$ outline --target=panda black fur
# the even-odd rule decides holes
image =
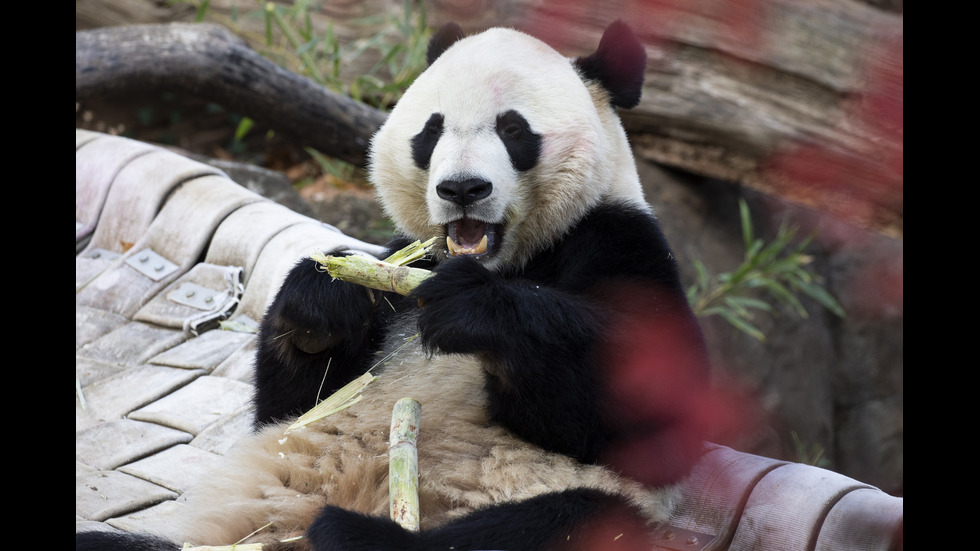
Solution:
[[[658,436],[673,422],[636,403],[612,366],[623,343],[612,336],[623,323],[651,319],[666,331],[677,362],[698,377],[708,374],[701,333],[685,299],[673,256],[643,195],[626,137],[615,111],[638,103],[645,63],[643,47],[624,23],[608,27],[594,55],[570,60],[536,39],[509,29],[492,29],[465,39],[457,25],[446,25],[429,43],[429,67],[403,96],[371,143],[370,174],[383,206],[403,235],[388,245],[393,252],[413,240],[439,236],[448,244],[416,265],[436,272],[408,297],[373,291],[326,276],[308,258],[294,266],[262,321],[256,363],[256,434],[233,450],[205,488],[187,493],[188,541],[198,545],[230,544],[272,522],[249,541],[273,542],[305,534],[303,540],[266,549],[540,549],[587,546],[609,530],[623,549],[637,543],[650,523],[666,518],[676,493],[668,484],[684,472],[656,477],[616,463],[617,452]],[[387,519],[387,441],[392,405],[401,397],[414,397],[423,405],[419,448],[421,533],[409,533]],[[284,427],[317,401],[370,368],[378,376],[355,405],[284,438]]]

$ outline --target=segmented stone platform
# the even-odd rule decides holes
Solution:
[[[286,273],[296,260],[314,251],[357,250],[377,255],[381,248],[357,240],[245,189],[219,170],[156,146],[81,129],[76,134],[76,528],[145,531],[180,539],[173,517],[185,492],[250,428],[251,370],[257,324]],[[658,530],[658,548],[678,551],[735,550],[888,550],[903,521],[903,498],[890,496],[871,486],[824,469],[742,453],[714,445],[685,486],[685,499],[670,524]]]

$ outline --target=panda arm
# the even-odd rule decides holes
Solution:
[[[596,462],[610,439],[615,437],[620,422],[610,423],[604,396],[607,356],[604,341],[613,312],[606,300],[618,283],[640,292],[665,288],[670,300],[660,302],[678,310],[684,319],[690,319],[672,258],[651,215],[621,206],[596,209],[571,231],[560,243],[530,262],[520,277],[507,277],[490,272],[469,257],[454,258],[435,269],[437,276],[423,282],[414,294],[424,304],[419,323],[422,340],[429,348],[451,353],[478,353],[485,359],[491,418],[522,437],[545,448],[588,462]],[[699,342],[699,332],[692,339]]]
[[[484,268],[471,258],[461,257],[445,262],[436,269],[436,275],[421,284],[414,294],[424,304],[418,320],[422,343],[429,349],[450,353],[474,353],[481,357],[486,374],[490,418],[518,435],[546,449],[591,462],[596,460],[603,432],[594,413],[597,409],[597,386],[590,369],[594,345],[599,337],[598,314],[584,298],[526,280],[502,278]]]
[[[325,273],[314,260],[307,258],[301,260],[291,269],[262,320],[258,338],[255,369],[255,426],[259,426],[291,418],[303,413],[371,367],[371,361],[383,338],[387,323],[396,309],[401,309],[407,299],[392,293],[375,292],[358,285],[334,279]],[[388,251],[396,251],[409,243],[407,239],[396,239],[388,245]]]

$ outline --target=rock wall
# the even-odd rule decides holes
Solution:
[[[748,202],[757,236],[772,237],[784,218],[797,228],[800,238],[815,230],[817,236],[808,251],[813,257],[813,269],[847,312],[847,317],[841,320],[814,301],[802,298],[810,317],[803,319],[788,308],[780,308],[771,316],[760,316],[756,322],[766,335],[766,342],[757,341],[717,317],[701,318],[719,374],[750,390],[769,418],[734,446],[744,451],[799,461],[807,459],[797,453],[792,433],[807,447],[810,459],[819,448],[823,453],[820,465],[875,485],[891,494],[903,494],[903,241],[859,229],[814,211],[728,183],[667,169],[651,163],[640,162],[640,177],[680,261],[686,280],[693,281],[692,258],[700,259],[712,274],[733,270],[741,262],[743,249],[737,202],[740,197]]]

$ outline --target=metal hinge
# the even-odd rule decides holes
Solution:
[[[660,525],[654,532],[654,542],[655,549],[659,548],[666,549],[673,551],[702,551],[715,541],[716,536],[692,531],[667,525]]]
[[[122,255],[121,254],[107,249],[99,248],[94,248],[85,255],[85,258],[94,259],[92,260],[98,259],[110,261],[115,259]]]
[[[176,271],[180,267],[148,248],[147,248],[134,254],[126,259],[126,263],[144,275],[155,281],[158,281]]]
[[[192,282],[184,282],[176,289],[168,294],[167,298],[173,302],[194,308],[207,311],[224,304],[227,299],[227,293],[214,290]]]

